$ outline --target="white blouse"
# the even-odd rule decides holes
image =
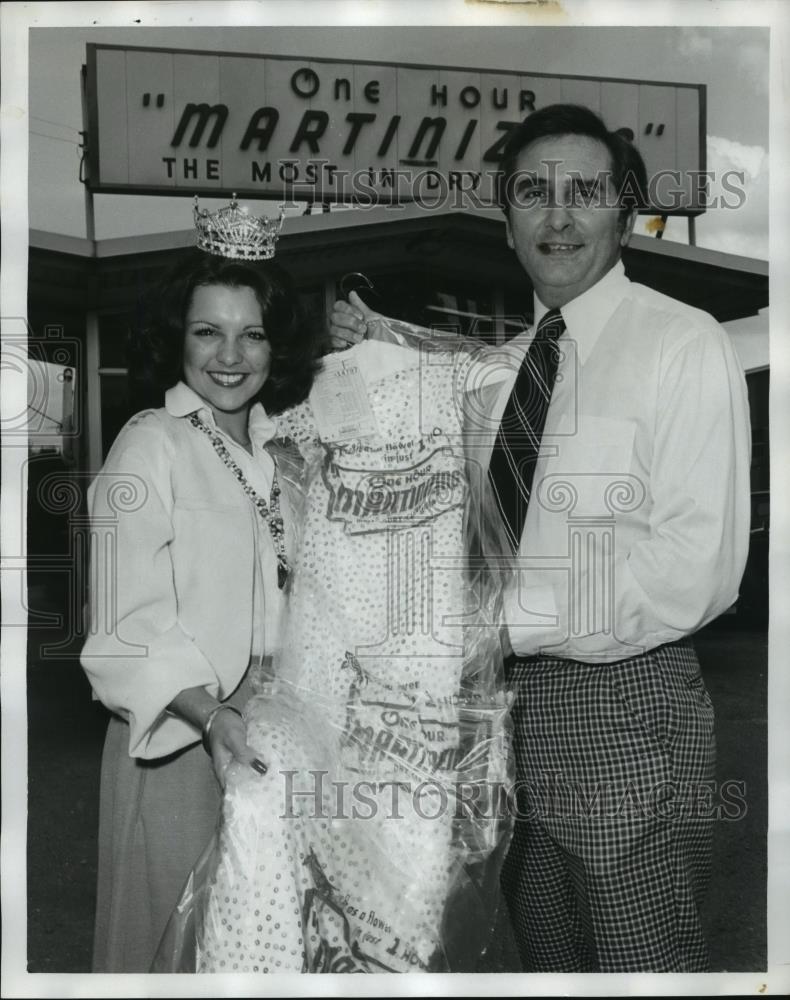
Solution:
[[[200,733],[190,724],[165,712],[168,705],[181,690],[202,685],[212,695],[223,700],[234,691],[246,673],[252,656],[273,656],[279,648],[285,596],[278,586],[276,557],[269,529],[203,432],[192,426],[187,417],[195,411],[212,430],[216,430],[210,408],[181,382],[167,393],[165,408],[140,412],[124,426],[88,493],[92,521],[90,631],[80,659],[97,698],[130,723],[130,755],[146,758],[158,758],[197,741]],[[254,489],[268,500],[275,463],[264,447],[276,434],[276,424],[258,404],[251,411],[249,425],[253,456],[222,434],[224,443]],[[280,475],[286,551],[292,559],[296,529],[284,478]]]

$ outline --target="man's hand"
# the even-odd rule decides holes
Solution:
[[[349,296],[349,301],[336,300],[329,322],[329,332],[332,345],[334,350],[344,350],[360,342],[365,338],[368,332],[368,324],[376,320],[380,316],[365,304],[357,293],[352,291]]]

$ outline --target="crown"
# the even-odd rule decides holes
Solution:
[[[250,215],[248,207],[239,207],[234,192],[230,204],[212,213],[205,209],[199,209],[196,195],[193,214],[197,235],[197,246],[204,251],[227,258],[243,260],[259,260],[273,258],[275,251],[275,245],[280,233],[284,216],[284,205],[277,219],[266,216],[256,217]]]

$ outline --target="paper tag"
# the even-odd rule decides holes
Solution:
[[[373,435],[377,430],[375,418],[370,405],[364,380],[356,360],[329,355],[324,358],[322,370],[315,380],[311,393],[310,400],[317,427],[322,440],[340,442]]]

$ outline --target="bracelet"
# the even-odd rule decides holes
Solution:
[[[222,710],[228,710],[234,713],[242,719],[242,714],[237,708],[225,703],[218,703],[208,714],[203,725],[202,730],[201,740],[203,747],[207,754],[211,755],[210,744],[210,736],[212,727],[216,717]]]

